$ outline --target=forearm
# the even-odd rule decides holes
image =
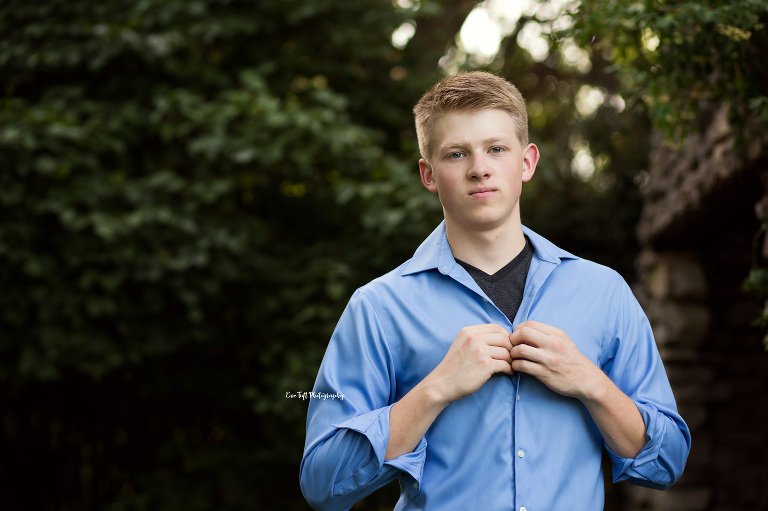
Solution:
[[[447,406],[448,401],[441,397],[441,393],[438,388],[428,376],[390,408],[390,434],[385,459],[389,460],[413,451],[439,414]]]
[[[614,453],[625,458],[634,458],[642,449],[646,442],[646,428],[642,417],[634,402],[617,387],[605,374],[598,370],[599,374],[594,379],[588,391],[580,399],[587,409],[598,428],[606,443]]]

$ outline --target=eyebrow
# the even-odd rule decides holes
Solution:
[[[458,148],[466,148],[472,145],[468,142],[464,141],[452,141],[447,143],[440,146],[439,150],[444,151],[449,149]],[[490,137],[481,141],[481,145],[490,145],[496,143],[509,143],[509,140],[505,137]]]

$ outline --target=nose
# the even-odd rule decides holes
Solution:
[[[467,176],[470,180],[474,179],[482,181],[491,175],[491,169],[485,155],[481,153],[476,153],[471,160],[471,164],[468,169]]]

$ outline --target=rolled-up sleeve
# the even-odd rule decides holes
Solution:
[[[689,429],[680,415],[647,318],[626,283],[619,278],[615,325],[607,347],[605,361],[601,365],[606,373],[616,385],[634,401],[644,421],[646,428],[646,444],[635,458],[624,458],[617,455],[606,445],[613,467],[612,476],[614,482],[625,480],[633,484],[659,489],[665,489],[672,485],[682,474],[690,450],[691,440]]]
[[[359,290],[351,299],[334,332],[321,365],[313,391],[313,396],[308,409],[306,442],[300,470],[300,483],[303,494],[313,508],[319,510],[344,510],[405,472],[409,478],[420,481],[426,454],[426,440],[422,438],[415,450],[391,460],[384,460],[390,432],[389,416],[395,393],[395,362],[384,330],[373,303]]]

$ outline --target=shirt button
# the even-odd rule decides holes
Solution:
[[[419,484],[417,481],[413,483],[413,487],[414,489],[418,489],[419,488]]]
[[[520,401],[520,396],[521,395],[517,394],[516,399],[518,401]]]
[[[527,511],[526,508],[527,507],[522,506],[524,507],[520,507],[520,511]]]
[[[525,451],[521,449],[517,452],[517,456],[520,458],[523,458],[525,454],[524,452]]]

